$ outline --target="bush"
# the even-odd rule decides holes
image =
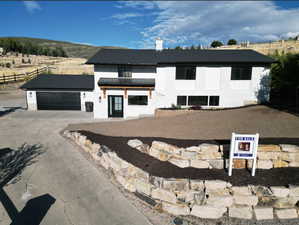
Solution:
[[[6,67],[8,68],[11,68],[11,64],[9,63],[10,62],[6,63]]]
[[[199,105],[192,105],[194,106],[189,107],[189,109],[194,110],[200,110],[203,108]]]

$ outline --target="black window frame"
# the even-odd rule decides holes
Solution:
[[[231,68],[231,80],[251,80],[252,78],[252,66],[250,65],[233,65]]]
[[[208,100],[209,96],[188,96],[188,105],[191,106],[208,106]],[[191,102],[195,100],[191,100],[193,98],[201,98],[205,99],[205,101],[204,99],[205,103],[199,103],[191,104],[193,103]]]
[[[118,77],[121,78],[132,78],[132,66],[130,65],[118,65]]]
[[[176,80],[196,80],[196,66],[192,65],[176,65]]]
[[[146,95],[128,95],[128,105],[148,105],[148,96]],[[143,103],[141,102],[143,101],[139,99],[143,97],[147,98],[145,99],[147,100]],[[137,97],[137,102],[133,103],[131,102],[133,99],[134,98],[136,99]]]
[[[209,106],[219,106],[220,98],[220,96],[209,96]],[[210,103],[214,100],[211,101],[211,98],[215,98],[216,100],[216,104],[212,104]]]
[[[187,96],[179,95],[181,96],[177,96],[177,105],[180,106],[187,106]],[[183,102],[182,105],[180,101],[183,99],[184,104]],[[181,100],[179,100],[180,98]]]

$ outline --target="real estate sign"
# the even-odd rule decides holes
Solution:
[[[246,159],[253,160],[252,169],[252,176],[255,176],[256,162],[257,149],[258,147],[259,134],[240,134],[232,133],[231,143],[230,148],[229,169],[228,175],[230,176],[232,175],[233,159]]]

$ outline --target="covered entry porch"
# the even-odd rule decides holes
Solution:
[[[138,117],[144,115],[149,115],[154,114],[154,107],[152,99],[155,86],[155,79],[144,79],[122,78],[101,78],[98,82],[101,92],[99,97],[99,101],[101,105],[101,109],[100,116],[108,118],[123,118]],[[97,117],[97,115],[94,116]]]

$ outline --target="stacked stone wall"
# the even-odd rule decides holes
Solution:
[[[282,219],[298,218],[299,186],[295,186],[291,185],[287,187],[271,186],[270,187],[249,185],[247,186],[233,186],[228,182],[220,180],[198,180],[186,179],[166,178],[153,176],[146,172],[122,159],[113,151],[106,146],[98,143],[93,143],[80,133],[65,131],[64,136],[72,140],[92,156],[92,158],[101,164],[105,169],[110,170],[120,185],[130,192],[138,192],[155,200],[161,207],[165,211],[174,215],[191,215],[202,218],[216,219],[226,215],[233,218],[250,219],[254,218],[260,220],[277,218]],[[146,152],[154,146],[155,151],[166,144],[159,143],[155,143],[150,147],[137,140],[133,140],[128,143],[143,152]],[[216,145],[200,145],[200,150],[215,149],[210,154],[217,158],[221,156],[221,147],[216,151]],[[174,154],[182,153],[180,148],[168,145],[166,149]],[[281,153],[283,148],[288,146],[276,146],[277,151]],[[273,147],[269,147],[270,151],[263,145],[264,152],[272,152]],[[186,154],[189,158],[193,154],[191,150],[191,155]],[[292,151],[286,152],[286,154],[293,153]],[[163,160],[169,158],[162,156]],[[289,145],[287,149],[293,149]],[[202,158],[197,160],[203,160]]]

